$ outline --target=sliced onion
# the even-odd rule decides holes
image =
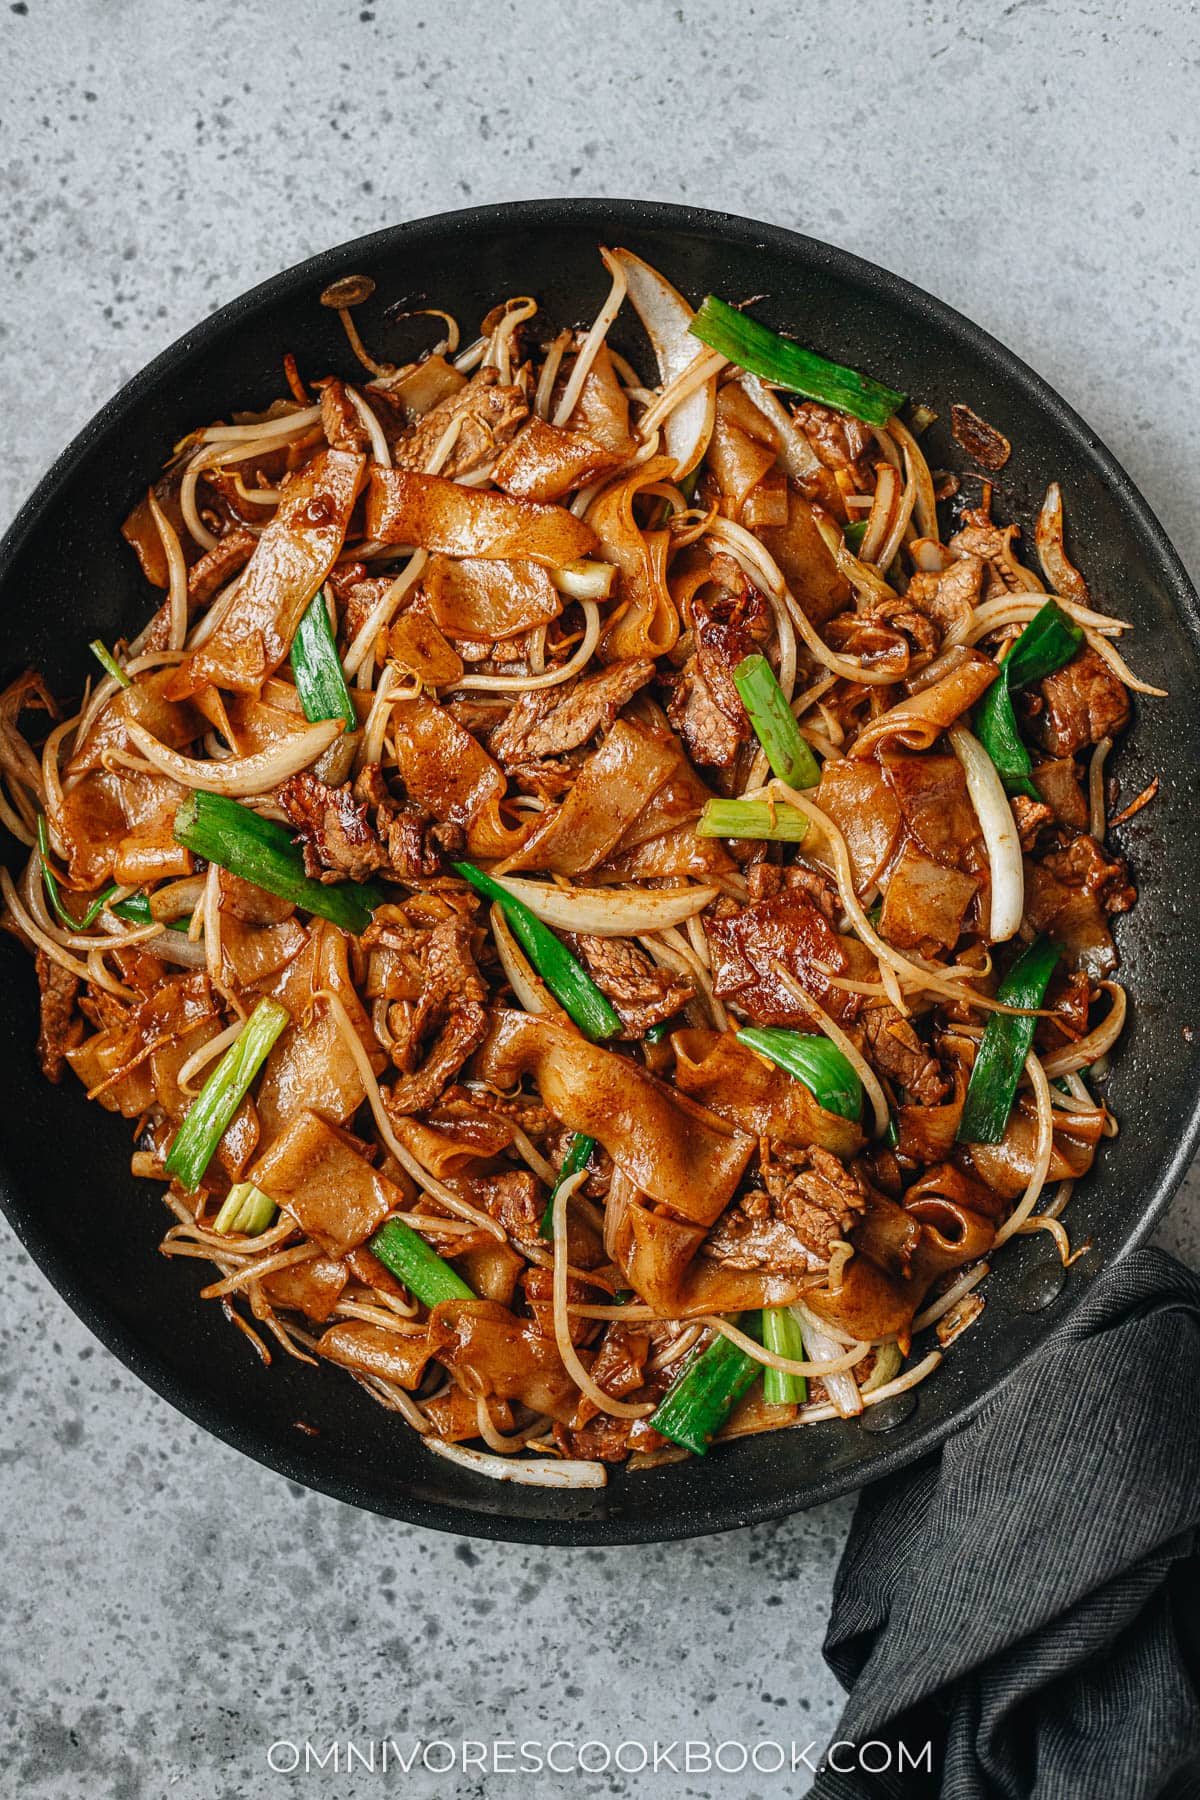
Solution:
[[[665,385],[679,376],[697,357],[707,354],[705,347],[688,332],[695,311],[659,272],[624,248],[611,253],[626,275],[628,297],[649,338],[658,363],[660,383]],[[668,414],[662,427],[666,451],[675,458],[677,479],[686,475],[698,464],[710,441],[715,421],[716,370],[709,379]]]
[[[607,1472],[604,1464],[598,1462],[548,1458],[536,1461],[483,1453],[457,1444],[452,1444],[427,1436],[421,1441],[432,1453],[491,1479],[538,1487],[587,1489],[604,1488],[607,1483]]]
[[[222,762],[189,758],[169,748],[137,722],[127,724],[127,735],[149,762],[163,773],[187,787],[229,796],[263,794],[316,760],[344,730],[342,719],[316,722],[283,743],[245,757],[232,757]]]
[[[564,1023],[570,1023],[566,1013],[528,961],[514,937],[501,906],[493,905],[490,911],[490,922],[499,959],[505,975],[522,1007],[531,1015],[555,1018]]]
[[[998,772],[979,740],[965,726],[955,725],[948,732],[950,743],[964,770],[968,791],[983,833],[991,871],[989,940],[994,943],[1009,941],[1020,926],[1024,908],[1024,887],[1021,848],[1012,810]]]
[[[1041,566],[1052,591],[1086,607],[1091,599],[1086,582],[1067,556],[1064,541],[1062,497],[1059,482],[1052,482],[1046,491],[1036,525],[1035,541]]]
[[[843,1345],[827,1332],[820,1318],[802,1302],[796,1301],[791,1309],[801,1326],[806,1351],[814,1360],[835,1361],[844,1354]],[[838,1373],[822,1375],[828,1398],[842,1418],[857,1416],[864,1409],[861,1390],[851,1373]]]
[[[531,909],[540,920],[554,928],[603,937],[635,935],[674,927],[701,912],[719,893],[717,886],[697,886],[684,889],[628,892],[606,888],[594,889],[567,887],[505,875],[501,884]]]

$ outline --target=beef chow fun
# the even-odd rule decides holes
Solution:
[[[922,1382],[985,1306],[984,1277],[1007,1238],[1041,1232],[1068,1262],[1067,1201],[1116,1125],[1101,1089],[1127,1011],[1111,924],[1137,897],[1107,830],[1154,799],[1155,783],[1121,809],[1106,761],[1144,684],[1116,648],[1128,626],[1102,609],[1066,547],[1062,493],[1051,485],[1027,548],[996,487],[1013,447],[962,400],[943,441],[928,407],[709,296],[696,311],[648,264],[620,249],[600,252],[612,287],[592,323],[561,328],[524,295],[497,305],[465,347],[455,318],[429,309],[436,349],[395,367],[357,329],[365,276],[329,288],[332,375],[285,359],[276,398],[188,433],[121,527],[145,580],[145,621],[130,642],[93,643],[97,674],[68,706],[28,670],[0,695],[0,817],[29,854],[19,875],[0,870],[6,928],[36,959],[42,1069],[133,1123],[133,1173],[160,1184],[170,1216],[162,1253],[211,1265],[203,1288],[260,1355],[336,1364],[443,1456],[504,1480],[583,1487],[741,1435],[851,1417]],[[649,342],[645,367],[619,352],[628,320]],[[954,445],[954,470],[929,466],[929,437]]]

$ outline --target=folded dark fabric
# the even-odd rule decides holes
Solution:
[[[942,1795],[958,1800],[1126,1800],[1200,1793],[1200,1574],[1196,1530],[1200,1515],[1200,1279],[1161,1252],[1144,1249],[1107,1270],[1032,1367],[1011,1382],[932,1458],[862,1494],[838,1573],[824,1655],[850,1693],[835,1739],[874,1747],[852,1774],[854,1752],[839,1750],[812,1790],[822,1800]]]

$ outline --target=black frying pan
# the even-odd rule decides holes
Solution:
[[[43,481],[0,547],[0,604],[8,653],[43,670],[59,693],[77,693],[89,668],[88,639],[134,633],[145,620],[149,595],[117,527],[175,441],[190,427],[281,392],[280,357],[290,348],[306,373],[356,372],[335,317],[316,303],[332,277],[364,271],[377,280],[376,298],[357,315],[367,342],[397,361],[429,343],[430,320],[384,321],[395,301],[451,308],[468,331],[503,296],[532,293],[556,325],[588,322],[608,288],[596,244],[623,243],[645,256],[690,296],[767,294],[760,317],[928,402],[941,416],[928,438],[931,462],[962,465],[945,427],[952,401],[966,401],[1011,439],[1015,452],[997,481],[997,511],[1029,529],[1048,481],[1063,482],[1073,545],[1098,601],[1136,624],[1135,666],[1175,699],[1139,703],[1136,729],[1115,762],[1126,797],[1160,775],[1158,802],[1117,833],[1142,895],[1118,934],[1134,1005],[1108,1090],[1124,1128],[1071,1201],[1071,1237],[1094,1248],[1062,1278],[1052,1246],[1038,1236],[1011,1242],[986,1286],[987,1310],[930,1381],[893,1410],[739,1442],[678,1466],[613,1476],[606,1491],[573,1494],[494,1483],[439,1460],[336,1369],[307,1370],[281,1357],[266,1371],[213,1304],[199,1301],[197,1265],[156,1254],[165,1216],[154,1188],[129,1176],[130,1127],[87,1101],[70,1075],[54,1090],[34,1064],[35,984],[23,952],[0,949],[6,1079],[0,1187],[15,1232],[73,1309],[131,1369],[187,1416],[287,1477],[392,1517],[455,1532],[564,1545],[682,1538],[790,1513],[889,1473],[937,1443],[1062,1320],[1103,1266],[1148,1235],[1197,1146],[1200,1048],[1191,1041],[1200,1003],[1189,885],[1200,867],[1199,749],[1192,721],[1200,658],[1198,600],[1164,533],[1130,480],[1085,424],[1017,358],[948,308],[893,276],[838,250],[773,227],[688,208],[633,202],[543,201],[461,211],[390,229],[314,258],[226,306],[161,355],[96,416]],[[624,321],[615,340],[644,364],[647,347]]]

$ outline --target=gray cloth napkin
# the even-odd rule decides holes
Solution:
[[[1107,1270],[1030,1370],[1011,1382],[932,1458],[862,1494],[839,1569],[824,1654],[849,1694],[836,1739],[892,1746],[892,1768],[873,1774],[822,1772],[812,1792],[821,1800],[881,1800],[885,1796],[1005,1797],[1010,1800],[1122,1800],[1200,1794],[1200,1281],[1164,1253],[1144,1249]],[[921,1751],[932,1741],[932,1773],[921,1770]],[[880,1770],[884,1753],[873,1749],[864,1761]]]

